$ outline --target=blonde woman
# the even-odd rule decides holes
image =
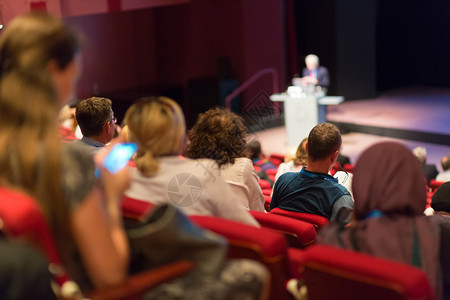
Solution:
[[[178,207],[185,213],[189,215],[211,215],[255,226],[259,226],[255,219],[240,205],[233,192],[220,175],[217,163],[213,160],[207,159],[194,160],[180,156],[185,146],[185,122],[182,110],[176,102],[166,97],[146,98],[131,106],[126,113],[125,120],[128,130],[128,137],[130,141],[137,143],[138,149],[135,159],[136,169],[131,171],[132,179],[130,188],[124,193],[129,197],[158,204],[170,202]]]

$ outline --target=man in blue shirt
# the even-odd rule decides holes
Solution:
[[[277,207],[281,209],[298,212],[309,213],[323,216],[327,218],[331,221],[336,221],[342,224],[347,224],[350,220],[354,204],[351,196],[349,192],[345,187],[338,183],[337,179],[328,174],[336,162],[342,142],[341,136],[337,127],[329,123],[322,123],[314,127],[309,134],[306,146],[308,154],[308,164],[299,172],[294,172],[283,174],[277,181],[274,187],[270,209]]]
[[[113,139],[115,129],[115,125],[117,121],[112,110],[112,102],[110,99],[101,97],[92,97],[82,100],[77,106],[75,115],[79,126],[83,135],[82,139],[74,141],[73,144],[81,144],[90,154],[94,155]]]

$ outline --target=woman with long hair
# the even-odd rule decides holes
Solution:
[[[134,161],[137,167],[131,170],[132,179],[130,188],[125,193],[128,197],[150,202],[157,205],[170,202],[178,207],[185,213],[189,215],[210,215],[220,217],[255,226],[259,226],[255,219],[243,208],[239,204],[233,192],[222,178],[216,163],[210,159],[194,160],[180,156],[185,146],[185,122],[183,113],[179,105],[174,101],[165,97],[145,98],[131,106],[127,111],[125,117],[125,122],[128,129],[128,137],[131,142],[135,142],[139,146]]]
[[[126,236],[122,226],[118,200],[121,193],[128,185],[128,174],[124,171],[113,176],[101,168],[102,177],[96,186],[94,175],[94,162],[80,150],[62,147],[58,134],[58,113],[62,106],[72,99],[75,89],[75,84],[80,72],[79,38],[78,34],[58,19],[47,14],[35,12],[18,17],[8,24],[0,38],[0,109],[2,116],[0,120],[0,185],[4,188],[19,190],[35,198],[40,204],[53,232],[59,253],[72,278],[84,288],[102,287],[116,284],[124,280],[127,273],[129,252]]]

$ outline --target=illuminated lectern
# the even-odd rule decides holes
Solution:
[[[275,102],[284,102],[284,113],[285,125],[287,136],[287,147],[290,148],[297,147],[303,138],[307,137],[314,126],[320,123],[326,122],[326,107],[329,105],[336,105],[344,101],[344,97],[340,96],[325,96],[324,93],[304,93],[301,88],[293,86],[288,88],[287,93],[275,94],[271,95],[270,99]]]

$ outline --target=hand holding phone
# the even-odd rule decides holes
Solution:
[[[111,174],[115,174],[126,166],[129,161],[137,150],[137,145],[134,143],[119,143],[114,145],[103,161],[102,164]],[[99,175],[97,170],[95,175]]]

